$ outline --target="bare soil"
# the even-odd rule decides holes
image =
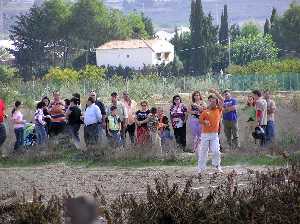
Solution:
[[[67,167],[62,164],[31,168],[0,168],[0,190],[1,194],[6,194],[14,191],[19,195],[23,195],[30,200],[34,188],[40,193],[45,196],[46,200],[55,194],[61,197],[67,190],[75,195],[92,194],[95,190],[95,186],[98,186],[108,200],[112,200],[122,193],[130,193],[139,197],[145,196],[147,185],[153,186],[155,178],[168,178],[169,183],[177,183],[180,187],[184,187],[186,180],[193,178],[193,189],[203,191],[204,194],[210,187],[214,187],[221,183],[226,179],[226,175],[234,170],[237,175],[238,184],[243,185],[247,184],[248,170],[261,171],[267,169],[262,167],[245,167],[241,166],[231,167],[224,167],[224,174],[216,174],[214,170],[208,169],[200,179],[196,173],[195,167],[156,167],[127,169],[111,168],[98,168],[92,169],[73,167]],[[212,183],[210,180],[213,175],[216,177]]]

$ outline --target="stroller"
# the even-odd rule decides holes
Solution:
[[[27,150],[31,147],[35,145],[36,143],[35,125],[36,124],[30,123],[26,123],[24,129],[24,148]]]

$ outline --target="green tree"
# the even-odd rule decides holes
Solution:
[[[270,23],[269,19],[266,19],[264,26],[264,35],[270,34]]]
[[[11,33],[10,37],[13,41],[16,49],[11,51],[14,55],[16,60],[16,66],[25,79],[29,79],[33,76],[39,77],[47,71],[49,67],[59,64],[66,59],[67,48],[65,47],[67,44],[66,38],[68,34],[67,30],[64,28],[69,14],[69,6],[62,0],[52,0],[50,1],[46,1],[41,7],[35,6],[30,9],[28,13],[17,17],[17,21],[11,28],[10,33]]]
[[[5,48],[1,48],[0,46],[0,61],[5,61],[9,59],[10,57],[9,53]]]
[[[197,73],[202,75],[207,73],[211,67],[211,66],[216,55],[217,32],[217,28],[212,24],[212,19],[211,15],[205,16],[202,6],[201,0],[193,0],[191,3],[190,30],[191,28],[191,44],[192,48],[191,55],[191,70]]]
[[[235,41],[237,39],[241,36],[241,32],[240,27],[238,24],[234,24],[230,26],[230,30],[229,30],[231,41]]]
[[[142,20],[145,26],[145,30],[147,33],[149,37],[153,37],[154,33],[154,28],[151,18],[150,18],[144,15],[146,14],[143,13],[141,14]]]
[[[270,23],[272,26],[275,20],[278,15],[277,16],[277,11],[275,7],[274,9],[273,7],[272,12],[270,19]]]
[[[271,36],[269,35],[263,36],[262,34],[258,34],[256,35],[251,35],[246,37],[242,37],[237,40],[232,44],[231,49],[231,57],[234,64],[240,65],[244,65],[256,60],[273,60],[277,58],[278,52],[278,48],[276,48]]]
[[[133,12],[135,13],[129,13],[128,18],[129,27],[131,28],[131,38],[139,39],[144,38],[148,38],[149,36],[146,30],[145,24],[141,15],[137,13]]]
[[[80,48],[90,49],[97,46],[102,44],[109,40],[107,36],[107,29],[109,26],[109,20],[108,22],[109,15],[108,11],[105,7],[102,1],[94,0],[78,0],[72,7],[72,11],[70,19],[68,24],[72,33],[73,42],[77,44]]]
[[[242,26],[241,31],[241,36],[245,37],[252,36],[250,35],[255,36],[257,35],[262,32],[260,30],[257,24],[251,21],[246,23]]]
[[[103,81],[105,78],[105,74],[106,70],[107,69],[103,68],[93,65],[86,65],[84,69],[82,69],[79,73],[79,78],[82,80],[99,81]]]
[[[224,9],[221,16],[221,23],[219,31],[219,42],[223,45],[228,45],[229,37],[228,39],[229,31],[228,18],[228,14],[227,5],[224,5]]]

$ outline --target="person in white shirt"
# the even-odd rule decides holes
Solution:
[[[92,145],[96,145],[98,142],[99,134],[98,136],[98,131],[97,127],[98,123],[102,121],[102,117],[101,112],[98,106],[95,105],[95,100],[91,97],[89,97],[87,102],[87,106],[86,110],[84,114],[84,139],[87,147]]]

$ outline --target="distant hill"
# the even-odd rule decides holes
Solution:
[[[137,11],[144,12],[147,16],[151,17],[157,29],[173,30],[175,26],[184,25],[189,25],[190,4],[191,0],[102,0],[108,7],[117,8],[127,13],[133,11]],[[283,13],[288,7],[293,0],[202,0],[204,9],[206,13],[211,13],[216,24],[218,24],[220,19],[222,9],[224,4],[228,5],[230,24],[236,23],[240,24],[248,20],[255,20],[262,24],[265,21],[266,17],[269,17],[271,13],[272,7],[275,7],[279,13]],[[43,0],[0,0],[0,33],[7,32],[10,25],[14,22],[15,16],[21,13],[24,13],[35,3],[40,5]],[[294,0],[299,4],[300,0]]]

